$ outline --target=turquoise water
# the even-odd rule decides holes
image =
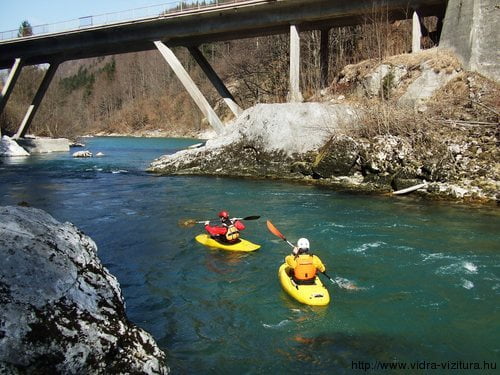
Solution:
[[[387,362],[417,367],[407,373],[427,373],[433,366],[465,368],[473,363],[498,367],[500,358],[499,323],[500,268],[499,237],[500,217],[497,209],[468,207],[447,203],[435,203],[404,197],[383,197],[343,194],[322,188],[271,181],[201,177],[158,177],[146,174],[144,170],[152,159],[197,142],[180,139],[91,138],[86,141],[88,150],[105,153],[103,158],[73,159],[70,152],[22,159],[5,159],[0,166],[1,205],[13,205],[23,201],[45,210],[61,221],[71,221],[97,242],[100,259],[121,283],[129,318],[152,334],[166,353],[174,373],[213,374],[310,373],[333,374],[350,373],[367,364],[378,367],[371,373],[377,373]],[[327,266],[328,273],[338,281],[357,284],[358,290],[348,290],[323,279],[333,299],[328,307],[310,307],[297,303],[282,291],[277,278],[277,269],[291,248],[266,230],[265,219],[270,219],[292,242],[303,236],[310,239],[312,248]],[[232,253],[206,248],[194,241],[194,236],[203,231],[201,227],[188,228],[177,225],[182,218],[211,219],[223,207],[233,216],[261,215],[261,219],[247,222],[244,238],[263,245],[256,253]]]

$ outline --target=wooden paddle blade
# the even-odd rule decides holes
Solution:
[[[180,225],[178,226],[188,227],[192,227],[197,224],[197,221],[193,219],[180,219],[178,223]]]
[[[286,241],[286,239],[284,235],[270,222],[272,221],[267,220],[266,223],[267,227],[271,233],[280,238]]]

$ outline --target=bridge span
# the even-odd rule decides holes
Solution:
[[[383,14],[387,20],[414,18],[414,49],[420,49],[421,25],[419,21],[421,17],[433,15],[443,20],[448,0],[244,0],[214,1],[214,5],[174,12],[163,12],[155,16],[103,25],[0,41],[0,69],[10,68],[10,73],[0,98],[0,113],[2,112],[23,66],[40,64],[50,65],[15,137],[24,137],[57,68],[64,61],[109,55],[158,49],[180,79],[210,123],[218,133],[223,130],[223,126],[220,120],[173,53],[170,47],[183,46],[188,49],[235,115],[242,111],[228,90],[199,50],[198,46],[205,43],[279,34],[290,34],[290,101],[301,101],[299,83],[300,61],[300,31],[321,30],[322,64],[327,66],[328,29],[335,27],[367,23],[376,14]],[[326,78],[327,70],[322,68],[322,76]]]

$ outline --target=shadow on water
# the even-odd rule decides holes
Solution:
[[[312,337],[297,334],[289,338],[285,348],[276,350],[286,363],[293,364],[289,370],[295,372],[298,366],[303,370],[308,369],[315,373],[348,373],[352,370],[359,370],[360,363],[373,363],[377,361],[390,363],[401,359],[395,358],[394,353],[401,351],[409,352],[413,350],[413,344],[405,339],[376,333],[360,335],[341,332],[337,332],[330,334],[324,334]]]

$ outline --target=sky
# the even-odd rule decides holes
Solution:
[[[48,24],[75,19],[82,17],[122,11],[132,9],[162,4],[175,3],[177,0],[69,0],[52,0],[48,1],[32,0],[0,0],[0,31],[17,30],[23,21],[27,20],[32,26]]]

